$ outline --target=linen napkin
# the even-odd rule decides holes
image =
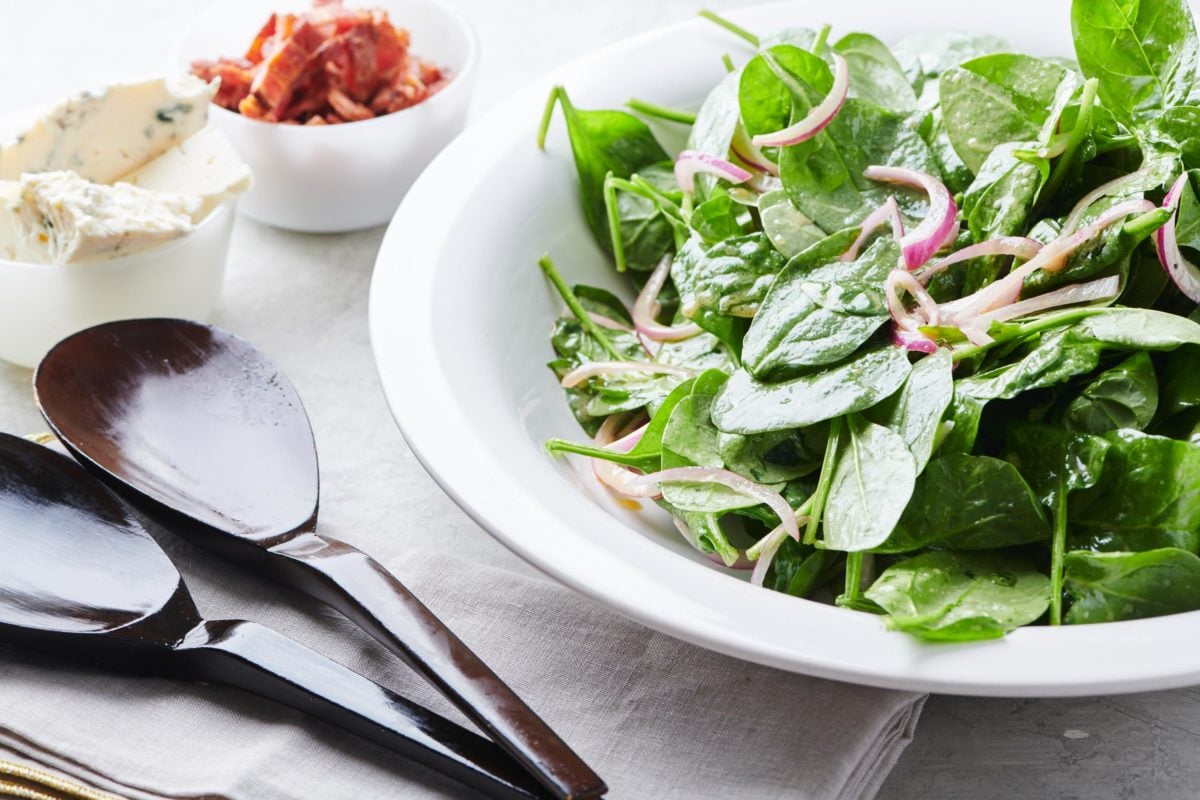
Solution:
[[[872,797],[910,739],[924,699],[919,694],[852,686],[756,666],[704,650],[640,626],[551,581],[458,559],[432,548],[411,550],[388,566],[499,673],[610,783],[610,798],[641,800],[793,799],[848,800]],[[20,650],[0,648],[0,757],[35,764],[133,800],[180,798],[243,800],[351,799],[393,797],[427,800],[476,797],[472,792],[367,742],[272,703],[228,688],[103,673]],[[457,720],[461,716],[399,662],[337,614],[288,590],[261,585],[252,577],[160,532],[157,536],[182,566],[203,611],[257,619],[302,640],[341,662]]]

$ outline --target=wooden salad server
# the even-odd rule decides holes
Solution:
[[[15,436],[0,434],[0,625],[0,643],[32,648],[91,665],[226,684],[266,697],[330,723],[438,771],[493,798],[529,800],[552,797],[518,762],[494,743],[411,702],[267,627],[242,620],[203,620],[175,566],[119,499],[68,457]]]
[[[181,320],[151,319],[106,323],[66,338],[44,357],[34,377],[35,393],[43,415],[66,448],[90,471],[167,526],[203,546],[310,595],[339,610],[412,666],[560,799],[600,797],[607,789],[602,780],[485,664],[390,572],[351,545],[316,533],[319,466],[311,427],[297,392],[276,365],[247,342],[215,327]]]

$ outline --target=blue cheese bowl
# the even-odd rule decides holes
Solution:
[[[146,317],[176,317],[204,320],[211,316],[219,304],[234,216],[234,200],[219,205],[189,233],[161,245],[109,259],[69,264],[42,264],[0,259],[0,358],[21,366],[33,368],[53,345],[72,333],[112,320]]]

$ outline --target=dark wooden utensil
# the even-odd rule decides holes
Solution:
[[[244,340],[211,326],[179,320],[153,319],[109,323],[79,333],[58,344],[42,361],[33,380],[41,411],[63,444],[88,468],[129,499],[200,544],[311,595],[341,611],[417,670],[559,798],[595,798],[607,791],[604,783],[513,691],[388,571],[349,544],[317,534],[318,467],[311,427],[297,392],[275,364]]]
[[[514,759],[494,743],[407,700],[270,629],[254,623],[234,620],[203,621],[175,566],[117,498],[68,457],[11,435],[0,434],[0,637],[0,641],[109,667],[233,685],[301,710],[430,767],[495,798],[530,800],[552,796]]]

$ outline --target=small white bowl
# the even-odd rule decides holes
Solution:
[[[234,216],[234,200],[219,206],[191,232],[161,245],[110,260],[60,265],[34,264],[0,259],[0,359],[31,368],[61,339],[95,325],[114,320],[147,317],[178,317],[202,320],[209,318],[219,303]]]
[[[360,0],[352,4],[386,9],[394,25],[410,30],[413,52],[451,70],[449,85],[428,99],[410,108],[369,120],[323,126],[286,125],[247,118],[212,104],[209,119],[223,129],[255,175],[255,187],[242,197],[240,210],[249,217],[280,228],[317,233],[355,230],[387,223],[418,174],[463,128],[476,77],[478,50],[475,33],[460,15],[430,0]],[[197,18],[177,40],[171,56],[171,68],[187,72],[193,60],[240,56],[272,11],[302,11],[312,6],[303,0],[226,0]]]

